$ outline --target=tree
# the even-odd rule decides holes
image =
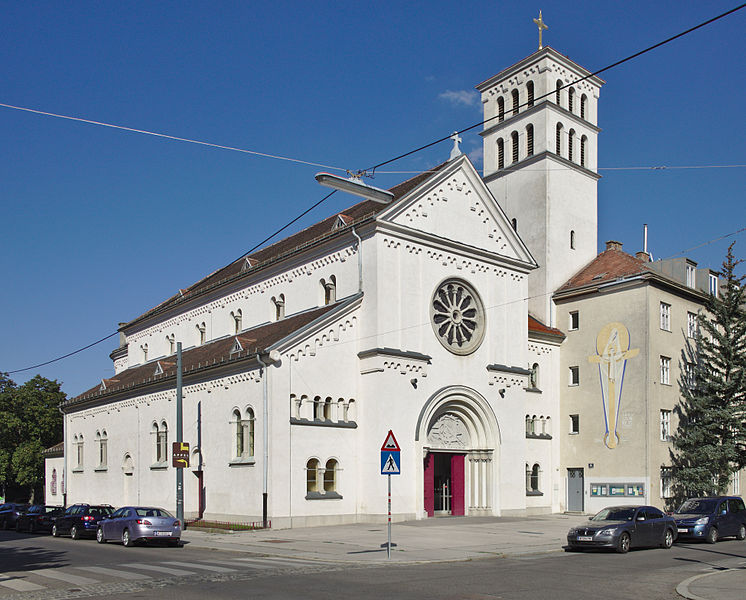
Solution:
[[[65,393],[61,391],[59,383],[37,375],[19,387],[4,374],[0,374],[0,480],[4,485],[16,484],[27,490],[31,503],[44,478],[44,463],[42,449],[55,445],[63,438],[63,420],[58,408],[59,404],[66,399]]]
[[[704,312],[698,315],[698,333],[694,343],[689,345],[682,354],[682,376],[679,382],[682,399],[676,411],[680,420],[677,431],[673,438],[672,462],[674,473],[674,502],[686,497],[726,493],[734,472],[746,466],[746,350],[746,316],[743,276],[736,276],[736,268],[743,261],[734,259],[732,243],[722,266],[720,291],[707,297]]]

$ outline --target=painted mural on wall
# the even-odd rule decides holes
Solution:
[[[604,443],[608,449],[613,449],[619,444],[618,425],[618,419],[621,409],[623,382],[626,369],[627,360],[637,356],[639,349],[630,349],[630,337],[628,329],[621,323],[613,322],[606,325],[598,332],[596,343],[596,354],[589,356],[589,362],[598,364],[606,431],[604,437]]]

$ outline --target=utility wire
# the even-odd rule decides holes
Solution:
[[[534,103],[551,95],[561,90],[593,77],[671,42],[738,11],[746,7],[746,2],[728,11],[710,19],[662,41],[578,79],[540,96],[534,99]],[[450,134],[446,136],[380,163],[366,170],[371,172],[372,177],[375,173],[376,169],[426,149],[449,139],[454,134]],[[500,114],[467,127],[456,132],[456,134],[462,134],[500,117]],[[519,109],[528,106],[528,101],[513,109]]]
[[[105,337],[83,347],[59,357],[34,365],[24,368],[6,372],[9,374],[17,373],[26,371],[50,364],[79,353],[104,341],[116,335],[119,332],[113,332]]]

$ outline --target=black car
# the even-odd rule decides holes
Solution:
[[[61,535],[68,534],[74,539],[78,539],[82,537],[95,537],[98,524],[100,519],[113,513],[114,511],[113,507],[109,505],[76,504],[71,506],[61,515],[56,519],[52,526],[52,535],[56,537]]]
[[[29,504],[17,503],[6,503],[1,505],[0,506],[0,529],[6,530],[15,527],[18,516],[28,508]]]
[[[569,550],[578,550],[586,548],[610,548],[625,554],[631,547],[650,547],[659,546],[666,549],[670,549],[676,538],[676,525],[673,519],[655,507],[649,506],[615,506],[605,508],[595,515],[586,523],[569,530],[567,537]]]
[[[677,526],[678,536],[683,539],[698,539],[713,543],[717,542],[721,537],[734,536],[740,540],[746,539],[746,510],[743,499],[737,496],[689,498],[676,511],[673,515]]]
[[[17,532],[26,531],[29,533],[50,533],[53,525],[57,517],[64,513],[64,507],[43,505],[32,505],[24,512],[18,516],[15,527]]]

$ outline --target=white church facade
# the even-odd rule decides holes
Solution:
[[[478,85],[484,109],[484,173],[478,173],[467,157],[455,151],[448,161],[391,189],[391,201],[366,200],[223,268],[121,327],[121,347],[112,353],[116,373],[64,405],[66,503],[87,501],[175,506],[175,469],[171,466],[170,443],[176,439],[176,343],[183,344],[184,440],[192,446],[191,464],[184,477],[186,518],[259,522],[265,514],[275,528],[386,519],[388,482],[380,473],[380,447],[390,429],[401,446],[401,474],[392,478],[393,519],[418,519],[441,515],[524,515],[595,508],[605,501],[599,481],[622,490],[613,501],[664,505],[669,437],[657,438],[659,466],[628,458],[645,452],[633,420],[620,422],[614,444],[604,443],[603,430],[608,402],[589,363],[599,328],[622,323],[637,340],[643,314],[604,310],[591,321],[602,301],[590,299],[581,311],[567,304],[567,283],[597,262],[598,101],[602,80],[547,46]],[[673,356],[682,341],[668,330],[652,360]],[[659,410],[662,420],[677,402],[676,389],[668,390]],[[631,396],[623,410],[636,415]],[[675,278],[660,272],[669,286]]]

